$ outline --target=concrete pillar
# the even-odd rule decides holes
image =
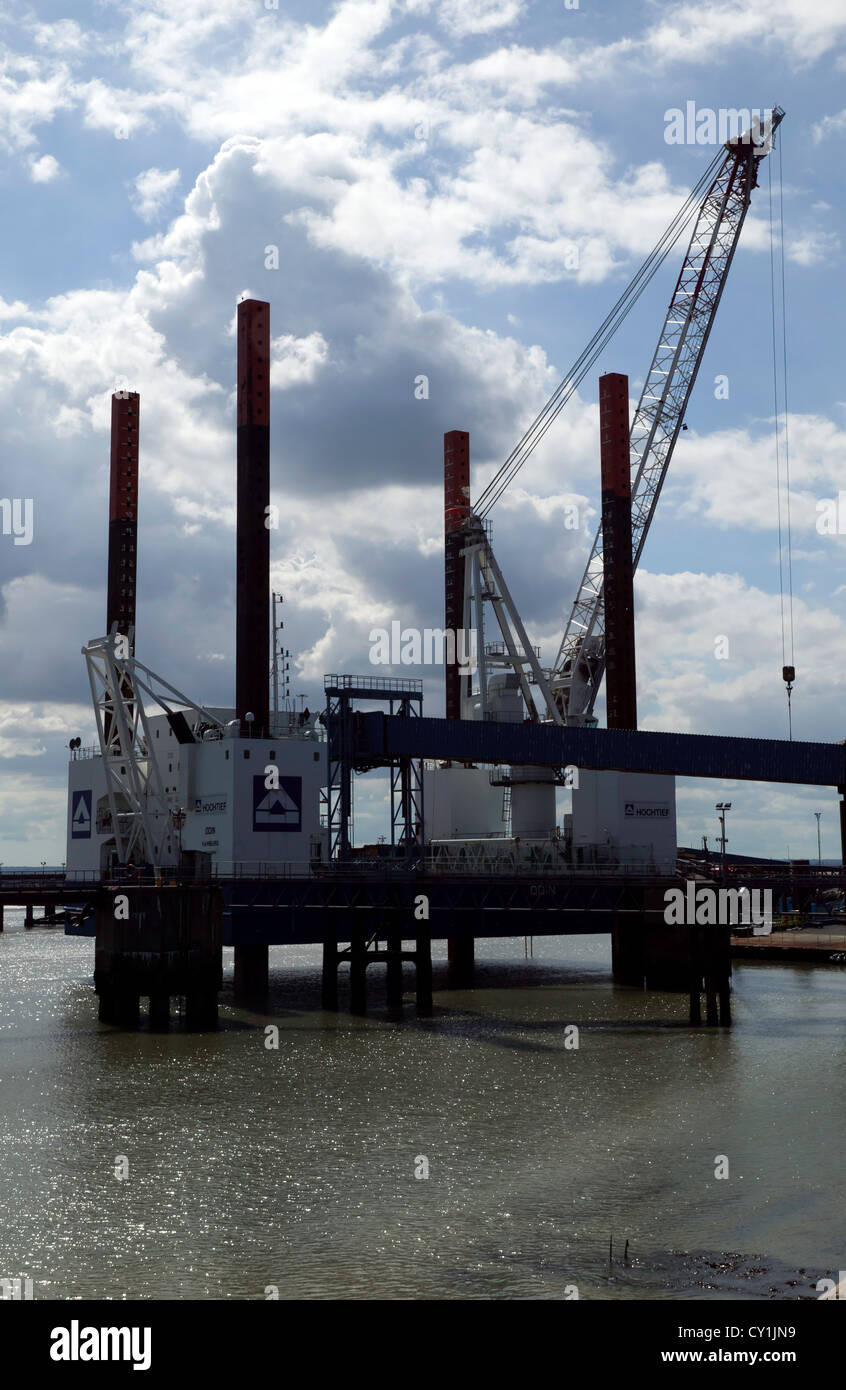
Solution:
[[[25,929],[32,929],[34,924],[34,907],[32,903],[28,903],[25,907]]]
[[[266,997],[268,988],[269,949],[267,945],[250,945],[248,946],[236,946],[234,950],[234,992],[236,1000],[240,1002],[260,1001]]]
[[[448,943],[448,980],[451,988],[459,988],[472,987],[475,975],[475,938],[471,936],[464,936],[457,938],[449,938]]]
[[[46,921],[50,923],[55,923],[56,919],[56,904],[55,899],[44,905],[44,913]]]
[[[0,903],[0,933],[4,932],[4,905]]]

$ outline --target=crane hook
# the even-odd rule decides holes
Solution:
[[[795,678],[795,668],[792,666],[783,666],[782,671],[782,678],[786,684],[788,708],[789,738],[792,741],[791,695]]]

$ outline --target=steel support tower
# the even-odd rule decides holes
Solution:
[[[236,579],[236,714],[241,723],[241,736],[265,734],[269,726],[270,531],[269,396],[270,340],[270,305],[264,301],[245,300],[237,308],[237,504]]]
[[[352,769],[362,770],[357,754],[362,713],[353,709],[355,699],[388,704],[388,714],[413,721],[421,717],[423,692],[421,680],[328,675],[325,679],[326,720],[334,735],[330,742],[328,786],[330,861],[344,862],[352,858]],[[401,756],[394,759],[375,758],[368,766],[386,766],[390,769],[391,789],[391,843],[396,855],[411,863],[422,861],[424,850],[422,759]]]
[[[458,429],[444,433],[444,519],[445,541],[445,592],[444,625],[446,630],[457,633],[464,620],[465,560],[463,552],[465,541],[465,528],[470,509],[469,498],[470,472],[469,449],[469,434]],[[458,719],[463,717],[462,703],[461,672],[457,663],[453,662],[445,665],[446,719]],[[477,642],[482,643],[484,637],[479,633]]]
[[[138,502],[139,440],[140,397],[139,393],[120,391],[113,394],[111,404],[110,488],[106,633],[117,632],[127,638],[128,654],[133,652],[136,615],[137,512]]]
[[[629,435],[628,376],[610,372],[599,379],[599,395],[603,554],[605,626],[607,727],[615,729],[635,729],[637,724],[636,674]]]

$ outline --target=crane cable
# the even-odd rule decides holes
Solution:
[[[786,685],[789,738],[792,742],[792,719],[791,696],[795,678],[792,552],[787,381],[788,377],[787,354],[787,327],[783,195],[783,171],[781,145],[779,141],[779,219],[781,314],[780,327],[782,342],[781,363],[778,354],[778,300],[776,282],[775,228],[773,197],[772,164],[768,163],[769,220],[770,226],[770,268],[772,319],[772,346],[776,476],[782,666],[782,675]],[[783,411],[785,492],[786,496],[786,525],[782,526],[781,433],[779,402],[779,366],[781,370],[781,398]],[[786,618],[784,573],[785,568],[785,532],[788,599]]]
[[[702,193],[712,182],[726,155],[721,148],[710,163],[661,237],[561,383],[496,474],[486,486],[473,509],[477,516],[484,518],[509,485],[589,371],[656,273],[678,240],[700,202]]]

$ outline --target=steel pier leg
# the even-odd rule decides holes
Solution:
[[[367,965],[365,943],[362,933],[356,933],[351,943],[350,950],[350,1013],[364,1015],[367,1009],[366,984],[366,973]]]
[[[431,1016],[433,1008],[432,985],[431,937],[429,930],[418,926],[416,946],[416,1005],[418,1016]]]
[[[324,938],[323,951],[322,980],[322,1008],[326,1011],[338,1011],[338,961],[337,938],[328,936]]]
[[[403,968],[401,955],[402,945],[402,937],[400,932],[393,931],[388,933],[386,945],[389,953],[387,963],[387,1005],[390,1010],[401,1010],[403,1003]]]

